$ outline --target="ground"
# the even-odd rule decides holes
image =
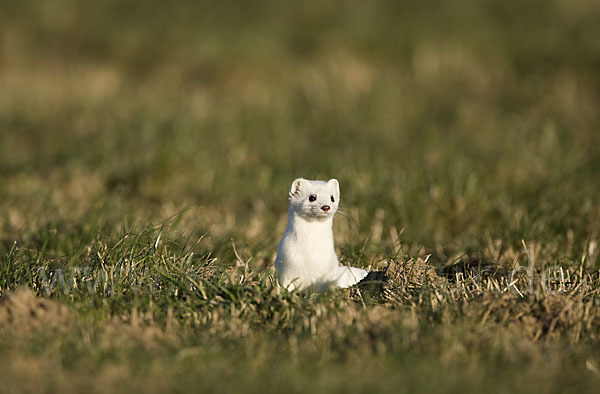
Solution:
[[[5,5],[0,16],[0,299],[0,378],[3,392],[282,392],[596,392],[600,379],[600,260],[597,254],[600,226],[600,40],[600,6],[593,0],[511,2],[462,0],[451,2],[283,2],[183,1],[171,6],[149,1],[45,2],[26,0]],[[297,177],[340,180],[341,204],[334,224],[337,252],[343,264],[387,271],[386,283],[319,294],[291,293],[278,288],[272,262],[286,223],[288,184]]]

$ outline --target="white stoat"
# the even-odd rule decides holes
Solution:
[[[339,182],[334,178],[327,181],[312,181],[300,178],[293,181],[289,194],[288,226],[279,244],[275,264],[278,273],[279,283],[288,290],[312,288],[318,291],[323,291],[333,286],[338,286],[344,288],[354,285],[365,277],[369,272],[359,268],[340,266],[334,249],[333,232],[332,228],[333,217],[337,210],[340,198]]]

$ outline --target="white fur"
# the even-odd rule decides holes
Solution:
[[[290,290],[312,288],[318,291],[323,291],[333,286],[338,286],[344,288],[354,285],[365,277],[368,272],[359,268],[340,266],[334,248],[332,223],[339,204],[340,194],[338,181],[334,178],[327,181],[314,181],[298,178],[291,185],[289,196],[288,226],[279,244],[275,263],[280,284]],[[310,202],[310,196],[315,196],[317,200]],[[326,205],[331,208],[327,211],[321,208]],[[333,195],[334,202],[330,201]]]

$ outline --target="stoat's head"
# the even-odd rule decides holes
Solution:
[[[336,212],[338,208],[340,196],[339,183],[335,178],[328,181],[312,181],[301,178],[298,178],[292,182],[289,194],[290,198],[290,209],[300,216],[306,219],[325,219],[333,216]]]

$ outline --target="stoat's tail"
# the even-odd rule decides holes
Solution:
[[[368,272],[364,270],[359,268],[343,266],[339,266],[335,272],[333,280],[336,285],[342,288],[346,288],[354,285],[359,282],[367,276]]]

